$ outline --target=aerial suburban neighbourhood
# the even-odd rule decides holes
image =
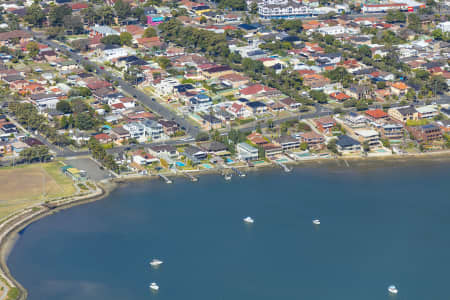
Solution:
[[[449,1],[383,0],[220,0],[213,2],[194,2],[187,0],[26,1],[0,0],[0,170],[44,170],[68,187],[60,191],[50,191],[50,183],[37,177],[35,191],[39,196],[38,209],[47,210],[68,203],[71,196],[85,197],[104,192],[100,182],[152,177],[161,178],[169,184],[174,176],[183,176],[195,181],[201,172],[216,172],[228,179],[247,170],[270,166],[289,172],[292,165],[310,161],[343,161],[342,168],[354,159],[425,156],[450,154],[450,32]],[[9,278],[0,290],[12,299],[23,292]],[[3,218],[13,211],[0,212]]]

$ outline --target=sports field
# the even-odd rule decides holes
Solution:
[[[71,179],[62,174],[60,170],[61,163],[57,162],[30,165],[12,168],[0,169],[0,218],[1,218],[15,211],[33,204],[42,202],[48,199],[53,199],[59,197],[72,195],[76,191]]]

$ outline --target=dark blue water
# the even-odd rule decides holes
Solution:
[[[450,267],[450,228],[449,163],[430,163],[411,166],[388,166],[376,168],[356,168],[341,170],[327,167],[299,168],[287,175],[278,170],[250,174],[245,178],[234,177],[230,184],[218,176],[208,175],[195,184],[178,178],[171,186],[158,181],[133,183],[118,189],[105,200],[73,208],[48,217],[33,224],[24,231],[8,260],[12,274],[29,290],[29,300],[57,300],[192,299],[199,300],[282,299],[367,300],[392,299],[386,288],[392,283],[400,289],[396,299],[449,299],[448,274]],[[155,256],[165,261],[158,270],[152,270],[148,263]],[[155,280],[160,287],[159,293],[152,293],[147,286]],[[254,217],[255,223],[250,226],[243,223],[242,218],[248,215]],[[321,218],[322,224],[317,228],[311,223],[313,218]]]

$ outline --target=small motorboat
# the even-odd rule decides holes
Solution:
[[[248,224],[254,223],[254,219],[249,216],[243,219],[245,221],[243,222],[250,223]]]
[[[158,259],[153,259],[150,263],[151,266],[153,267],[157,267],[163,263],[164,262]]]
[[[225,180],[229,181],[230,180],[232,179],[232,175],[230,174],[225,174],[224,176]]]
[[[395,285],[390,285],[388,288],[389,293],[393,294],[397,294],[398,292],[398,290]]]
[[[149,288],[155,291],[159,290],[159,286],[154,282],[152,282],[149,287],[151,287]]]
[[[321,223],[319,219],[316,219],[312,221],[314,225],[320,225]]]

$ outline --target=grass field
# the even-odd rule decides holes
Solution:
[[[39,164],[3,169],[0,170],[0,218],[1,218],[15,211],[46,200],[64,196],[68,196],[74,194],[76,190],[71,179],[61,173],[60,168],[63,165],[59,162],[50,162],[52,163]]]

